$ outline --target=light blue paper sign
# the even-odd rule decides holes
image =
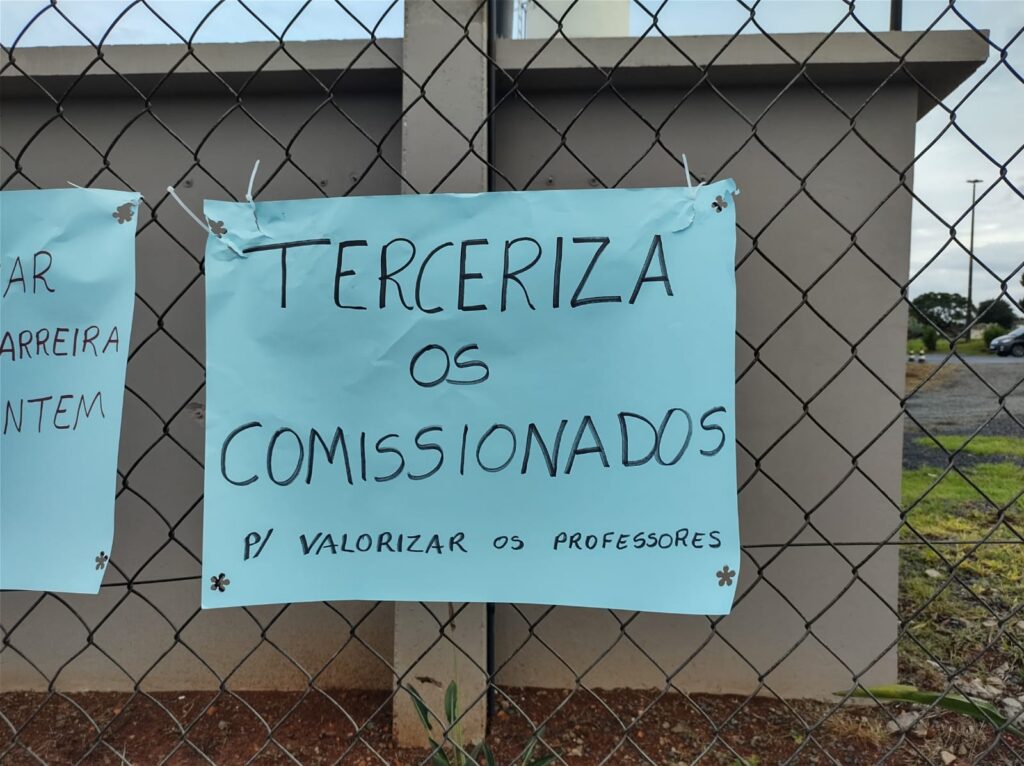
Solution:
[[[0,192],[0,399],[2,426],[0,441],[0,584],[1,588],[88,593],[98,592],[110,554],[113,535],[119,435],[134,301],[137,192],[89,189]]]
[[[687,613],[728,614],[739,568],[734,418],[735,222],[732,181],[701,187],[346,198],[249,204],[208,201],[205,208],[213,233],[206,248],[207,389],[203,607],[338,599],[529,602]]]

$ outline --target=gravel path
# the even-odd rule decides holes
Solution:
[[[987,362],[976,362],[969,358],[967,366],[953,359],[946,363],[950,372],[940,381],[928,384],[907,402],[907,411],[912,417],[905,418],[904,467],[913,468],[929,465],[941,465],[946,461],[942,451],[936,447],[916,444],[916,440],[927,432],[937,435],[944,434],[968,435],[984,425],[980,434],[1024,437],[1024,383],[1024,360],[989,361],[987,357],[979,357]],[[997,456],[980,456],[961,454],[956,459],[957,465],[966,466],[980,462],[1007,460],[1024,465],[1024,460]],[[1005,407],[1013,417],[1003,412],[991,418],[999,409],[999,396],[1005,397]]]

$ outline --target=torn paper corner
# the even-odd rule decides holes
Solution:
[[[209,219],[210,231],[211,237],[220,241],[235,255],[239,257],[246,257],[241,245],[234,242],[230,232],[224,227],[223,221]]]
[[[694,200],[689,200],[683,203],[682,208],[679,213],[679,217],[677,223],[677,228],[672,229],[672,233],[678,233],[683,231],[689,227],[693,222],[695,217],[695,209]]]

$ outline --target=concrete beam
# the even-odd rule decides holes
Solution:
[[[414,193],[486,191],[488,186],[487,147],[487,61],[481,52],[487,49],[486,4],[480,0],[439,0],[435,2],[405,2],[402,102],[404,113],[402,132],[402,160],[403,192]],[[462,706],[461,735],[467,743],[481,740],[486,728],[487,664],[486,610],[483,604],[456,605],[458,616],[452,621],[448,604],[397,603],[395,607],[394,662],[399,687],[415,686],[430,709],[443,721],[443,691],[452,680],[458,683]],[[399,689],[394,702],[393,731],[399,746],[423,746],[427,741],[408,694]]]

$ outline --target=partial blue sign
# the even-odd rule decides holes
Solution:
[[[731,608],[740,562],[737,516],[734,401],[735,251],[734,183],[725,181],[697,188],[562,191],[364,197],[260,203],[207,202],[207,389],[203,607],[342,599],[545,603],[684,613],[726,614]]]
[[[110,556],[113,534],[119,436],[134,299],[135,270],[134,253],[138,193],[91,189],[0,192],[0,441],[0,588],[97,594]]]

